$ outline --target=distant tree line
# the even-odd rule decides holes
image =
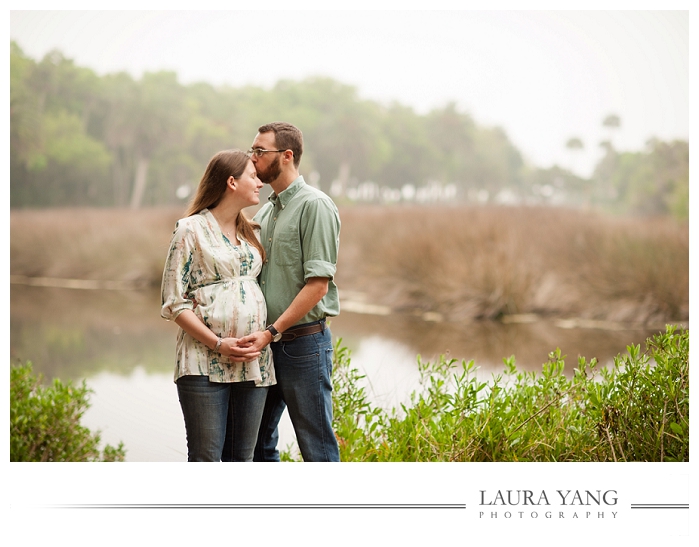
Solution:
[[[620,212],[676,213],[682,209],[683,188],[688,188],[688,143],[654,143],[645,152],[618,154],[610,145],[592,180],[582,179],[560,166],[544,170],[528,164],[501,128],[479,126],[469,114],[459,111],[453,102],[422,115],[397,102],[387,105],[359,98],[356,88],[320,76],[299,81],[281,80],[272,88],[215,86],[205,83],[180,85],[174,72],[145,73],[138,81],[124,72],[100,76],[53,50],[38,62],[27,56],[15,42],[10,42],[10,143],[11,207],[99,206],[132,207],[179,204],[197,183],[209,158],[219,149],[248,148],[260,124],[275,120],[291,121],[303,130],[306,146],[301,170],[308,180],[340,200],[357,195],[357,188],[373,199],[410,199],[424,194],[406,189],[432,188],[430,195],[451,200],[510,203],[550,202],[571,205],[593,204],[609,206]]]

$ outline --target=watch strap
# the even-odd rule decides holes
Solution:
[[[272,336],[272,341],[274,342],[278,342],[281,338],[282,335],[276,329],[272,324],[271,324],[266,327],[266,330],[270,332]]]

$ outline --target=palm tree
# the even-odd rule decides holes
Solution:
[[[571,151],[571,157],[570,170],[574,172],[576,165],[575,159],[584,148],[584,143],[580,138],[576,137],[571,137],[566,143],[566,148]]]
[[[603,127],[607,128],[609,132],[609,136],[608,140],[609,144],[613,146],[612,139],[613,134],[618,130],[621,125],[621,121],[619,116],[614,114],[608,114],[604,119],[602,123]]]

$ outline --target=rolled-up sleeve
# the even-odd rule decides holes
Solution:
[[[333,279],[336,271],[339,245],[340,223],[338,210],[329,199],[316,199],[307,202],[301,221],[301,243],[303,258],[304,279],[315,277],[321,277]]]
[[[161,288],[161,316],[168,320],[174,320],[182,311],[194,308],[194,303],[188,296],[192,266],[194,242],[195,237],[193,232],[186,222],[179,221],[176,225],[173,233],[164,269]]]

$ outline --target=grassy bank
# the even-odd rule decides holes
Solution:
[[[10,265],[11,275],[21,276],[123,282],[132,283],[135,288],[160,284],[160,278],[171,234],[180,211],[168,209],[156,209],[135,211],[124,209],[49,209],[45,210],[11,210]]]
[[[574,461],[629,462],[689,461],[689,332],[668,327],[665,332],[648,339],[644,351],[638,346],[629,346],[627,354],[618,356],[611,368],[598,368],[595,361],[580,360],[572,378],[563,375],[564,357],[554,351],[540,374],[518,372],[513,357],[507,361],[507,371],[488,382],[476,381],[474,362],[439,361],[435,363],[420,363],[422,390],[413,393],[410,403],[388,412],[369,403],[362,384],[363,377],[352,367],[349,352],[338,343],[336,349],[334,379],[334,423],[343,461]]]
[[[554,208],[466,207],[349,207],[341,209],[342,229],[337,281],[342,292],[364,293],[367,302],[449,321],[488,319],[525,314],[651,324],[688,320],[689,270],[689,225],[669,219],[628,219]],[[182,213],[182,209],[151,209],[138,211],[105,209],[11,211],[11,275],[19,276],[118,281],[138,287],[159,286],[165,255],[175,221]]]
[[[676,321],[688,319],[689,269],[688,226],[669,219],[625,219],[562,209],[544,208],[461,208],[348,209],[343,216],[343,250],[351,273],[373,292],[373,301],[390,301],[408,310],[415,308],[440,314],[447,320],[491,319],[510,314],[528,314],[632,322]]]

